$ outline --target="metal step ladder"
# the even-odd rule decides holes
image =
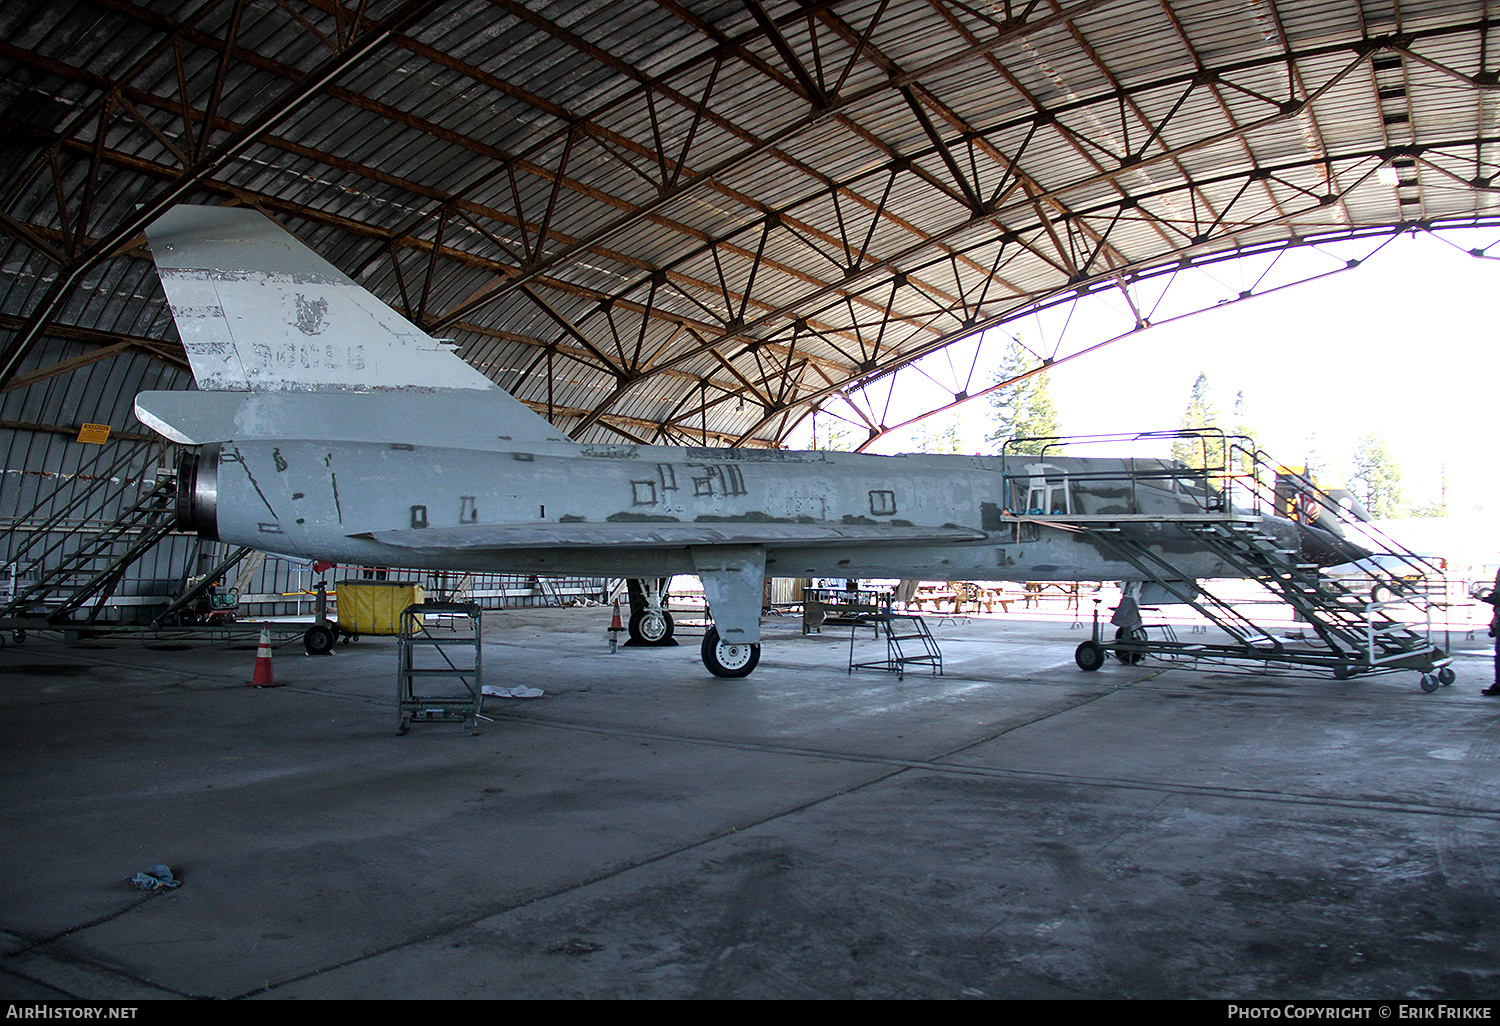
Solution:
[[[87,488],[41,525],[32,528],[31,542],[18,547],[19,555],[11,560],[17,580],[31,578],[33,583],[20,588],[0,609],[0,619],[41,615],[54,624],[68,620],[92,598],[96,603],[87,620],[95,620],[129,567],[175,528],[175,480],[171,475],[158,476],[153,486],[122,510],[113,521],[96,530],[84,523],[64,529],[63,520],[91,498],[94,509],[106,509],[114,502],[123,501],[131,482],[114,480],[112,474],[104,476],[99,486]],[[118,471],[140,450],[134,450],[110,469]],[[34,551],[45,536],[55,533],[56,537],[39,552]]]
[[[886,642],[886,656],[884,660],[857,662],[854,657],[855,642],[858,626],[851,627],[849,672],[858,669],[878,669],[898,673],[898,679],[903,679],[908,666],[927,666],[932,676],[943,675],[942,654],[935,638],[931,633],[922,616],[910,613],[894,613],[887,607],[874,617]]]
[[[1369,647],[1370,641],[1384,654],[1418,652],[1430,647],[1425,634],[1386,613],[1387,608],[1401,603],[1414,608],[1425,621],[1430,622],[1432,607],[1425,578],[1410,581],[1381,571],[1378,562],[1369,562],[1375,589],[1383,588],[1392,600],[1384,602],[1362,596],[1339,581],[1321,574],[1317,565],[1298,563],[1261,532],[1239,525],[1212,525],[1197,530],[1207,546],[1278,593],[1331,649],[1353,651]]]
[[[1385,609],[1399,604],[1411,607],[1430,622],[1430,606],[1424,589],[1409,582],[1390,582],[1394,599],[1386,603],[1367,599],[1337,581],[1320,575],[1317,567],[1297,563],[1265,536],[1228,524],[1197,528],[1206,547],[1217,553],[1243,577],[1254,580],[1286,602],[1324,645],[1318,650],[1291,646],[1280,636],[1251,619],[1200,584],[1189,593],[1174,566],[1140,541],[1100,534],[1100,544],[1111,549],[1235,640],[1236,646],[1192,645],[1192,651],[1199,656],[1237,657],[1325,669],[1338,678],[1386,670],[1413,669],[1427,675],[1447,668],[1447,653],[1430,641],[1428,633],[1388,614]],[[1121,661],[1134,662],[1145,654],[1170,655],[1188,648],[1173,641],[1159,642],[1128,632],[1106,647],[1137,657]],[[1402,586],[1403,594],[1393,593],[1396,586]]]
[[[562,606],[562,603],[556,589],[556,584],[553,579],[542,576],[533,576],[534,587],[540,594],[543,600],[542,605],[550,607]]]
[[[1098,547],[1138,570],[1138,578],[1193,609],[1229,636],[1230,644],[1184,643],[1161,625],[1121,624],[1113,641],[1102,637],[1096,611],[1093,639],[1079,646],[1077,662],[1085,670],[1098,669],[1107,650],[1129,665],[1149,654],[1168,659],[1244,661],[1301,666],[1343,677],[1405,669],[1420,672],[1424,691],[1454,681],[1449,654],[1430,639],[1448,588],[1440,569],[1352,515],[1303,475],[1288,471],[1246,440],[1210,429],[1142,434],[1134,438],[1186,438],[1221,456],[1217,466],[1150,469],[1152,480],[1181,494],[1195,496],[1201,508],[1178,514],[1145,515],[1133,507],[1117,516],[1048,516],[1040,519],[1087,535]],[[1234,603],[1216,595],[1173,562],[1169,548],[1156,544],[1138,529],[1145,524],[1169,527],[1196,540],[1231,570],[1227,577],[1254,580],[1290,608],[1316,637],[1315,642],[1289,637],[1256,621]],[[1319,526],[1336,555],[1342,546],[1350,551],[1347,567],[1359,572],[1359,585],[1331,574],[1263,530],[1264,512],[1301,522],[1304,538]],[[1114,479],[1128,495],[1133,493],[1132,469]],[[1353,530],[1349,543],[1338,537],[1343,530]]]
[[[98,518],[98,513],[123,497],[137,476],[144,476],[144,468],[149,467],[157,443],[143,440],[127,447],[101,448],[92,459],[82,462],[71,476],[72,493],[68,499],[40,521],[34,521],[44,508],[55,502],[61,491],[45,493],[32,508],[14,518],[3,536],[8,567],[19,568],[30,559],[26,569],[31,569],[66,542],[72,525]],[[55,532],[60,533],[41,555],[32,555],[32,550]]]

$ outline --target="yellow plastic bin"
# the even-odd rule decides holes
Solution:
[[[341,633],[347,635],[397,635],[400,615],[410,605],[423,603],[425,599],[424,589],[419,583],[408,581],[349,580],[337,582],[337,602],[338,626]],[[417,626],[422,626],[419,616]]]

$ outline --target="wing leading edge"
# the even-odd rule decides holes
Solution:
[[[494,550],[622,547],[672,549],[690,546],[777,546],[781,547],[959,543],[982,541],[988,536],[983,531],[959,527],[932,527],[889,525],[771,523],[753,522],[675,523],[649,522],[481,525],[441,528],[364,532],[350,536],[404,549],[441,549],[471,552]]]

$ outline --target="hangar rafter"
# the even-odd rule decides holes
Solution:
[[[576,437],[780,444],[816,404],[866,387],[982,330],[1107,287],[1125,298],[1187,259],[1196,265],[1327,239],[1496,222],[1493,95],[1500,83],[1486,44],[1500,22],[1477,2],[1180,5],[1134,0],[961,3],[950,0],[645,0],[595,9],[541,0],[93,0],[87,8],[18,0],[0,16],[0,57],[11,92],[0,97],[0,127],[23,144],[0,180],[0,232],[7,245],[0,323],[8,383],[41,382],[128,352],[181,360],[140,256],[138,226],[164,201],[239,202],[265,209],[429,332],[452,335],[469,361]]]

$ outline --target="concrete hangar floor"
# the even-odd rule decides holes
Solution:
[[[397,736],[394,639],[367,639],[322,658],[280,645],[274,691],[250,687],[255,644],[31,640],[0,652],[5,873],[0,874],[0,990],[8,999],[652,997],[769,998],[1493,998],[1500,984],[1500,818],[1496,798],[1500,700],[1486,698],[1488,639],[1455,632],[1457,684],[1424,695],[1410,673],[1350,681],[1117,663],[1088,674],[1074,666],[1072,619],[1010,616],[939,625],[946,675],[847,673],[848,631],[802,638],[795,619],[769,626],[761,667],[744,681],[710,678],[690,637],[679,648],[607,650],[604,609],[487,613],[484,654],[488,682],[543,687],[537,700],[488,699],[478,736],[453,723],[419,723]],[[170,866],[183,885],[154,894],[131,889],[124,880],[156,863]]]

